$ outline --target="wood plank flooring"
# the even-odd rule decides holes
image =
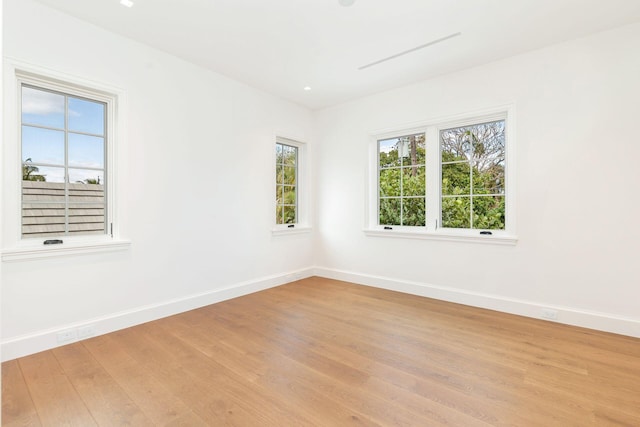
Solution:
[[[640,340],[325,279],[312,278],[4,363],[2,367],[2,425],[9,426],[362,426],[640,426]]]

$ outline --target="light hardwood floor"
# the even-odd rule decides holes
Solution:
[[[515,316],[326,279],[312,278],[4,363],[2,367],[2,425],[147,426],[364,426],[487,426],[492,425],[543,426],[640,425],[640,340]]]

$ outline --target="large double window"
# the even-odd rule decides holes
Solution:
[[[432,232],[446,233],[448,229],[455,235],[513,235],[513,224],[509,191],[513,184],[509,181],[507,165],[508,154],[512,144],[508,132],[509,110],[466,119],[429,124],[422,127],[381,134],[375,137],[375,178],[375,198],[371,196],[369,230]]]

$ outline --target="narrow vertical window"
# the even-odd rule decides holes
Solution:
[[[299,222],[298,213],[298,202],[299,150],[297,146],[290,145],[278,142],[276,144],[276,224],[295,224]]]
[[[105,102],[29,85],[23,83],[20,87],[21,111],[21,124],[20,128],[22,175],[22,229],[21,234],[23,238],[107,233],[106,196],[107,107]]]
[[[441,168],[441,216],[442,226],[448,228],[505,230],[505,119],[483,123],[440,130]]]
[[[404,136],[378,140],[378,182],[379,194],[378,217],[379,225],[420,226],[425,226],[426,206],[426,196],[425,133]]]

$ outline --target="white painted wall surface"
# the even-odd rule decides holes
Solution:
[[[9,359],[23,350],[41,349],[37,344],[54,345],[52,332],[79,324],[97,323],[97,333],[222,298],[240,293],[292,280],[288,274],[313,265],[312,234],[272,237],[271,230],[275,134],[310,141],[311,115],[308,110],[80,21],[30,0],[7,0],[3,23],[5,56],[123,89],[126,95],[126,128],[118,147],[119,218],[123,236],[133,242],[127,251],[41,260],[2,263],[2,335]]]
[[[636,24],[372,96],[316,113],[318,240],[315,260],[321,274],[476,305],[540,317],[540,307],[557,307],[560,321],[640,336],[640,226],[639,169],[640,139],[638,129],[640,110],[640,25]],[[516,112],[516,210],[518,243],[514,247],[469,243],[370,237],[364,236],[367,146],[372,131],[498,106],[514,103]]]

